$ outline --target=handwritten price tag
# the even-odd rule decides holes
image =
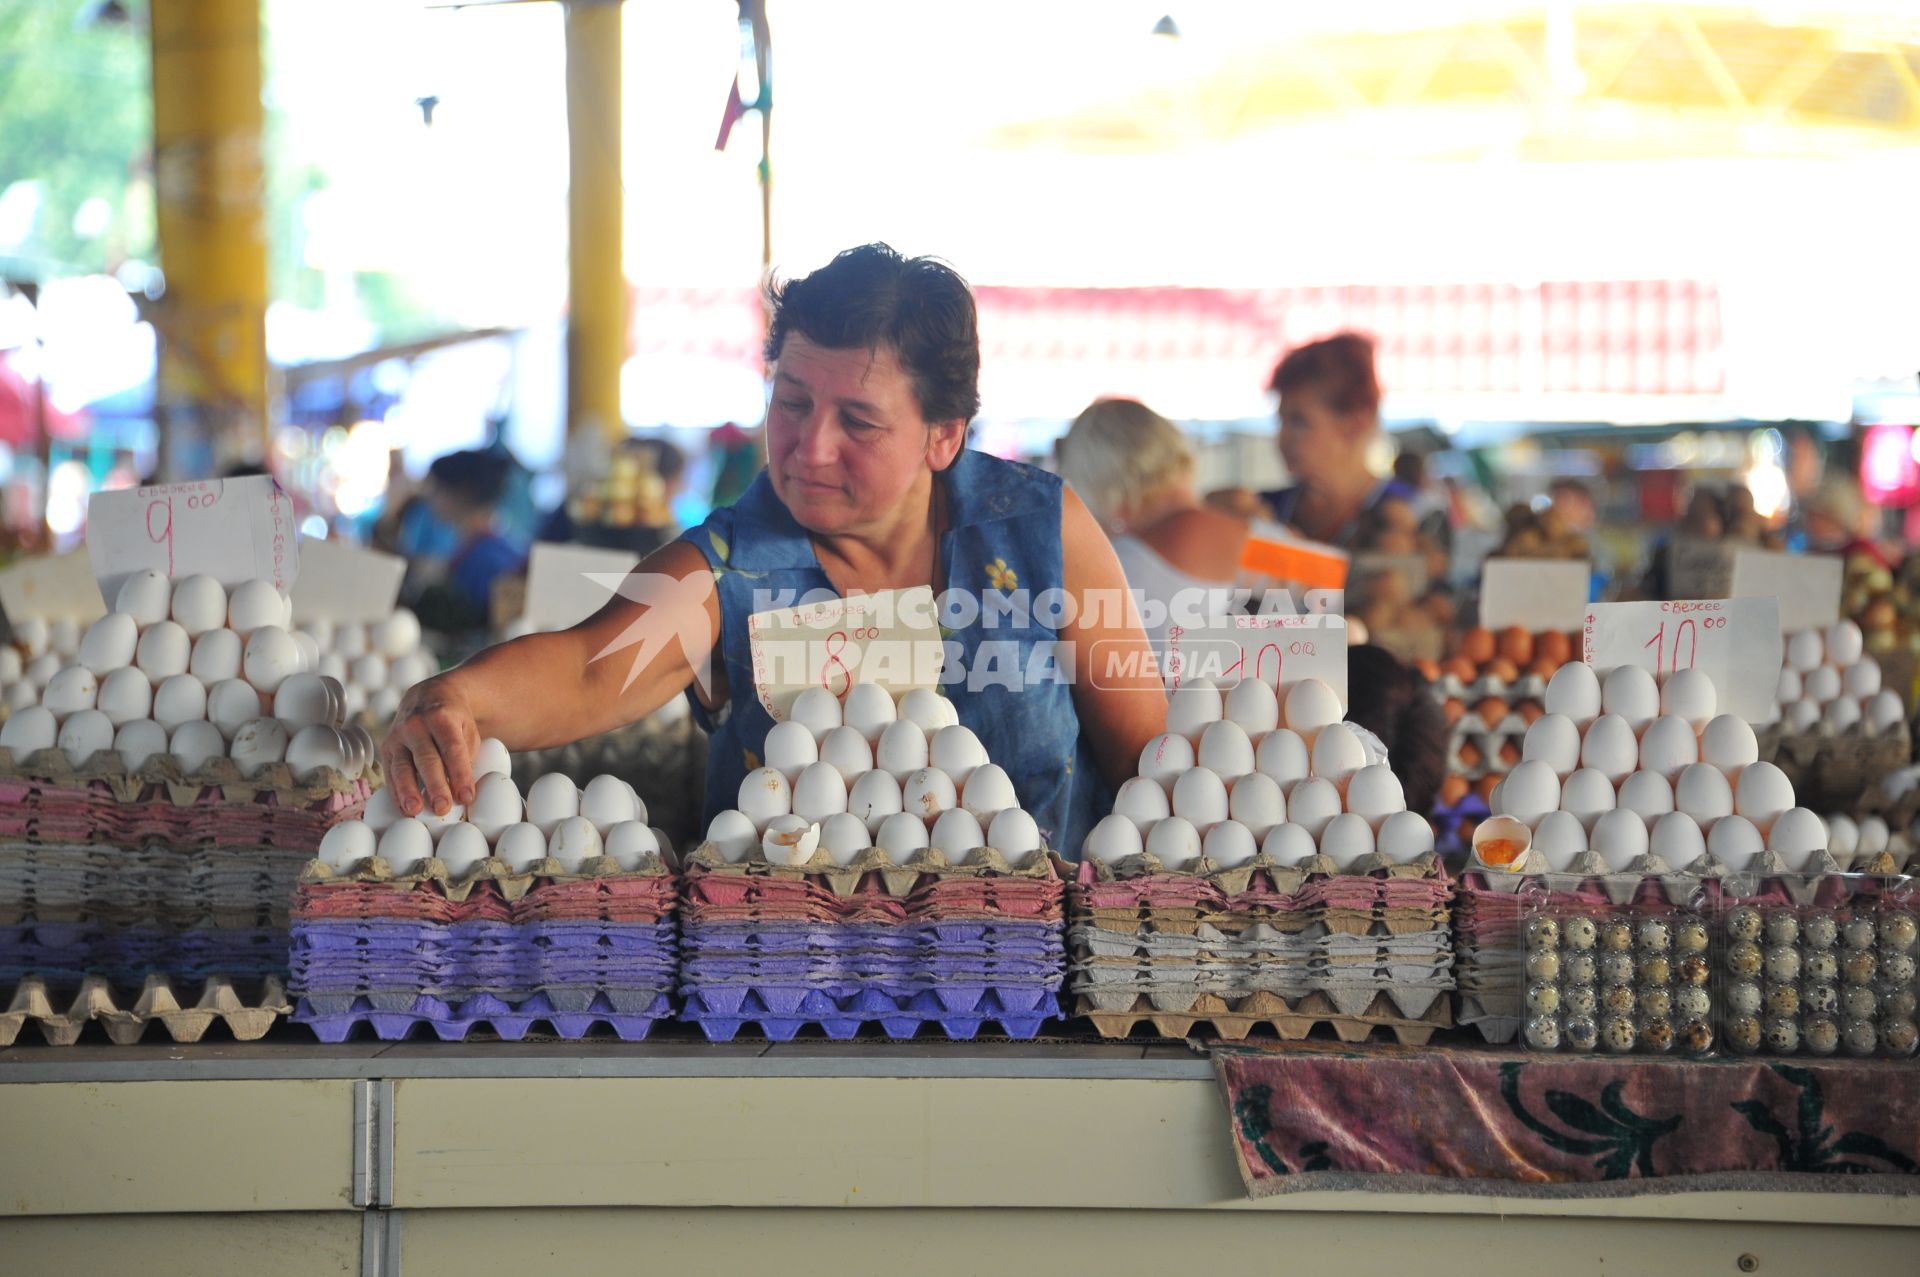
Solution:
[[[1198,677],[1229,685],[1254,676],[1281,690],[1307,678],[1319,678],[1332,688],[1343,707],[1347,704],[1347,631],[1344,616],[1323,614],[1227,616],[1193,627],[1170,626],[1167,635],[1163,667],[1170,689],[1176,689],[1184,682]]]
[[[1662,678],[1677,669],[1698,669],[1706,673],[1717,691],[1719,712],[1735,714],[1753,724],[1770,719],[1783,651],[1777,600],[1770,598],[1593,604],[1587,608],[1584,630],[1584,652],[1587,663],[1602,673],[1622,665],[1637,665]]]
[[[298,571],[298,534],[291,500],[269,476],[246,477],[95,493],[89,501],[87,542],[90,559],[104,599],[111,605],[126,577],[148,568],[174,579],[196,574],[210,575],[230,588],[251,579],[271,580],[283,593],[290,591]]]
[[[1480,607],[1481,627],[1496,630],[1516,626],[1533,632],[1574,630],[1581,627],[1590,592],[1591,566],[1587,560],[1567,561],[1491,558],[1484,563]]]
[[[856,681],[880,684],[897,697],[916,687],[935,687],[939,681],[945,656],[932,589],[923,587],[848,597],[755,613],[749,617],[749,639],[756,694],[766,712],[777,721],[785,721],[795,697],[807,687],[824,687],[841,698]]]
[[[1828,627],[1839,619],[1844,564],[1838,556],[1780,553],[1741,549],[1734,558],[1730,597],[1775,597],[1779,603],[1782,632],[1792,634],[1807,629]]]

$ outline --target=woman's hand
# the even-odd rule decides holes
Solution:
[[[467,804],[474,798],[473,764],[482,738],[457,669],[420,682],[404,695],[381,749],[386,781],[403,815],[414,816],[428,810],[444,816],[454,803]]]

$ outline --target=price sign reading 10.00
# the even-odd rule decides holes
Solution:
[[[1770,597],[1719,600],[1659,601],[1589,605],[1583,631],[1585,661],[1601,674],[1623,664],[1642,667],[1662,679],[1678,669],[1697,669],[1707,674],[1716,689],[1719,710],[1756,723],[1770,720],[1782,653],[1778,600]]]

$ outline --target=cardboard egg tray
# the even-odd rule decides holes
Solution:
[[[1060,1016],[1058,980],[1028,984],[944,981],[936,985],[872,982],[797,985],[708,987],[687,995],[685,1017],[699,1024],[711,1041],[729,1041],[744,1028],[756,1028],[771,1041],[788,1041],[808,1025],[816,1025],[836,1041],[853,1038],[865,1027],[877,1025],[888,1037],[910,1040],[930,1024],[952,1040],[970,1040],[991,1024],[1008,1038],[1035,1038],[1043,1024]]]
[[[1072,1014],[1089,1019],[1104,1038],[1130,1037],[1144,1022],[1157,1037],[1188,1038],[1203,1024],[1220,1038],[1232,1041],[1243,1040],[1257,1028],[1266,1028],[1283,1040],[1304,1040],[1318,1024],[1329,1026],[1342,1042],[1361,1043],[1382,1027],[1401,1045],[1424,1046],[1436,1030],[1452,1026],[1451,1011],[1446,999],[1436,999],[1420,1017],[1407,1016],[1384,994],[1377,995],[1360,1015],[1341,1014],[1327,994],[1316,992],[1294,1001],[1264,991],[1233,1001],[1211,994],[1200,995],[1183,1011],[1161,1011],[1143,996],[1132,1007],[1104,1011],[1085,998],[1076,998]]]
[[[0,1048],[13,1046],[28,1023],[32,1023],[49,1046],[69,1046],[77,1042],[89,1024],[100,1024],[114,1045],[130,1045],[139,1041],[151,1025],[158,1023],[175,1043],[199,1042],[217,1022],[237,1041],[256,1041],[291,1010],[284,987],[277,978],[243,982],[217,977],[201,982],[182,982],[158,974],[148,976],[136,992],[118,988],[105,978],[88,977],[69,993],[57,984],[35,976],[14,986],[5,1012],[0,1014]]]
[[[1524,1012],[1525,977],[1522,927],[1523,897],[1516,893],[1488,890],[1479,884],[1478,876],[1469,874],[1462,878],[1454,900],[1454,967],[1459,995],[1459,1021],[1475,1027],[1486,1042],[1497,1044],[1511,1042],[1519,1032]]]

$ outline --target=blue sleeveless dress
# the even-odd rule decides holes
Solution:
[[[945,489],[949,527],[941,541],[941,627],[946,649],[941,691],[1009,778],[1052,849],[1076,859],[1085,835],[1112,800],[1083,735],[1072,698],[1073,657],[1059,639],[1042,592],[1065,589],[1061,538],[1062,482],[1055,475],[965,449],[948,470],[934,477]],[[714,569],[721,608],[721,641],[731,700],[718,716],[709,716],[689,688],[696,715],[711,734],[705,808],[707,821],[735,803],[739,783],[759,758],[773,721],[754,695],[747,621],[754,610],[837,596],[807,537],[777,496],[764,469],[735,505],[717,510],[681,538],[699,549]],[[995,591],[1022,592],[1031,605],[1009,609],[974,605],[984,594]]]

